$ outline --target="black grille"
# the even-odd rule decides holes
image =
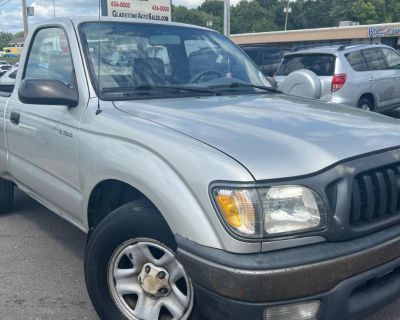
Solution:
[[[374,222],[380,220],[396,215],[400,215],[400,162],[398,164],[377,169],[360,174],[355,177],[352,188],[352,200],[350,222],[353,225],[357,225]]]

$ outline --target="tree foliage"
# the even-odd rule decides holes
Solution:
[[[400,21],[400,0],[292,0],[290,4],[292,12],[289,16],[289,29],[302,29],[307,28],[330,27],[338,26],[339,22],[344,20],[357,21],[361,24],[368,24],[398,22]],[[239,33],[283,30],[285,21],[284,9],[287,5],[287,0],[243,0],[231,8],[231,29],[232,33]],[[205,26],[209,26],[212,21],[212,28],[218,31],[222,31],[223,25],[223,1],[219,0],[206,0],[203,4],[196,9],[188,9],[184,7],[173,7],[173,20],[176,21]]]
[[[13,34],[4,32],[0,32],[0,50],[1,50],[8,45],[10,41],[14,38]]]

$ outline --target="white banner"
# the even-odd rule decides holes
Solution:
[[[158,21],[171,21],[171,0],[107,0],[107,15],[111,17],[119,17],[141,19],[153,20]]]

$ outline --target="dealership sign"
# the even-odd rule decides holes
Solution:
[[[368,37],[370,38],[374,38],[391,37],[400,36],[400,26],[395,27],[387,26],[381,26],[377,26],[369,27],[368,30]]]
[[[103,16],[127,18],[142,19],[160,21],[171,21],[171,8],[172,10],[171,0],[102,0],[102,14]]]

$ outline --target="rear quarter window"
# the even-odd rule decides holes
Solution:
[[[346,58],[354,70],[359,72],[366,71],[368,70],[368,66],[363,54],[362,53],[361,51],[353,51],[355,52],[351,52],[345,55]]]
[[[367,49],[362,51],[368,65],[369,70],[382,70],[387,68],[384,56],[379,48],[374,48],[372,49]]]
[[[333,76],[335,68],[336,56],[327,54],[303,54],[301,55],[292,55],[286,56],[283,60],[281,65],[278,71],[278,75],[282,76],[286,76],[293,72],[298,70],[305,69],[309,70],[313,72],[318,76]]]
[[[400,67],[400,54],[397,52],[391,49],[386,48],[382,48],[382,51],[386,59],[388,66],[389,69],[399,69]]]

